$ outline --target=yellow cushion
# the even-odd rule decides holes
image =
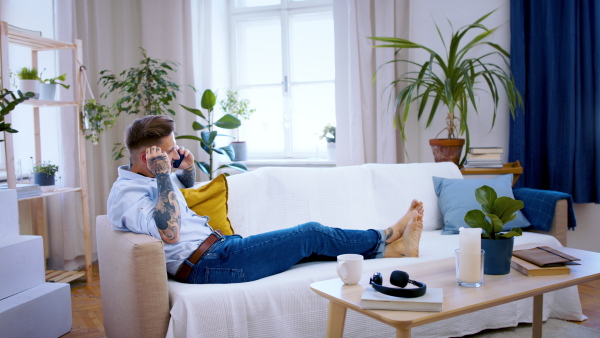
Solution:
[[[219,229],[225,235],[233,235],[234,231],[228,218],[228,208],[227,204],[228,196],[228,189],[226,177],[223,173],[204,186],[197,188],[180,189],[186,200],[188,207],[201,216],[209,216],[209,224],[214,230]]]

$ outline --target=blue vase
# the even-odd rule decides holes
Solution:
[[[34,183],[39,185],[42,186],[51,186],[55,185],[55,175],[49,175],[45,173],[34,173]]]
[[[491,275],[502,275],[510,273],[512,253],[514,242],[514,237],[507,239],[498,239],[494,240],[490,239],[482,239],[481,248],[485,251],[484,262],[484,274]]]

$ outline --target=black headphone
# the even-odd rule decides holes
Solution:
[[[409,279],[409,275],[405,271],[394,270],[390,276],[390,283],[401,288],[395,288],[382,286],[383,280],[381,273],[377,272],[370,279],[371,286],[377,291],[395,297],[410,298],[414,298],[422,296],[426,293],[426,284]],[[414,284],[418,288],[403,289],[409,283]]]

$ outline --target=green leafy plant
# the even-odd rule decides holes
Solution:
[[[193,135],[179,135],[175,139],[191,139],[201,142],[201,147],[209,156],[209,163],[196,161],[196,164],[201,171],[209,176],[210,181],[213,179],[213,174],[218,170],[225,168],[231,168],[236,170],[246,172],[247,168],[244,164],[236,162],[222,165],[214,169],[214,153],[225,155],[232,161],[234,157],[234,151],[230,145],[222,147],[216,147],[215,140],[218,136],[231,136],[227,135],[221,135],[213,128],[233,129],[238,128],[241,124],[240,120],[231,114],[226,114],[216,121],[214,121],[213,111],[217,101],[215,94],[209,88],[203,92],[201,100],[201,107],[207,111],[205,115],[201,110],[180,105],[185,109],[201,118],[205,121],[204,124],[197,121],[193,121],[192,128],[195,131],[200,131],[200,137]],[[192,86],[190,86],[197,94],[199,92]]]
[[[57,165],[55,165],[50,163],[52,162],[46,161],[40,164],[33,167],[33,172],[36,173],[43,173],[49,175],[55,175],[59,168]]]
[[[3,88],[0,95],[0,132],[17,133],[18,131],[12,128],[10,123],[5,123],[5,116],[15,109],[17,105],[35,96],[33,92],[28,92],[24,94],[19,90],[16,91],[16,93]],[[4,142],[1,139],[0,142]]]
[[[19,79],[24,80],[38,80],[38,69],[34,68],[23,67],[17,71],[17,75]]]
[[[111,115],[118,117],[121,113],[151,115],[159,115],[168,113],[173,115],[177,114],[169,107],[176,96],[176,92],[180,91],[179,85],[171,80],[170,74],[176,72],[177,63],[172,61],[155,59],[148,56],[144,48],[140,48],[143,56],[139,63],[140,67],[133,67],[122,71],[118,76],[109,70],[100,71],[101,76],[98,82],[107,90],[100,97],[108,100],[113,94],[118,96],[111,108],[115,112]],[[120,144],[113,156],[116,161],[124,156],[125,147]]]
[[[142,52],[143,57],[138,68],[133,67],[116,75],[109,70],[104,70],[100,72],[100,76],[99,82],[108,90],[100,95],[106,99],[113,93],[120,95],[111,108],[117,112],[117,115],[124,113],[130,114],[159,115],[167,113],[175,115],[175,111],[168,107],[176,97],[176,92],[180,91],[179,85],[171,81],[169,73],[176,72],[177,63],[170,61],[164,61],[152,58],[146,55],[146,49],[140,48]]]
[[[91,141],[95,145],[98,143],[100,134],[113,127],[118,116],[115,114],[111,113],[110,109],[104,105],[100,104],[93,99],[90,99],[85,102],[83,109],[82,115],[84,123],[84,131],[86,139]]]
[[[60,83],[57,81],[66,81],[66,75],[68,74],[63,74],[54,78],[42,79],[43,72],[46,70],[44,69],[40,74],[38,78],[38,80],[41,82],[39,83],[57,84],[62,86],[63,88],[68,89],[70,88],[70,85],[62,84],[64,83]]]
[[[323,135],[319,136],[319,140],[325,138],[326,139],[328,143],[335,143],[336,141],[336,128],[330,124],[328,124],[324,127],[323,131]]]
[[[504,239],[522,235],[522,228],[513,228],[508,232],[502,234],[502,229],[505,224],[515,219],[517,211],[525,207],[523,202],[506,196],[498,197],[494,189],[486,185],[475,190],[476,201],[481,204],[481,210],[476,209],[468,211],[463,219],[471,228],[482,228],[482,238],[489,239]]]
[[[483,83],[488,90],[494,104],[492,129],[495,123],[500,95],[500,86],[507,94],[510,111],[514,119],[516,107],[524,105],[511,72],[504,70],[500,65],[486,61],[491,57],[501,57],[504,66],[508,68],[510,55],[496,43],[485,41],[497,28],[489,29],[481,23],[495,11],[486,14],[471,24],[464,26],[457,31],[453,30],[448,44],[442,35],[442,31],[436,23],[436,28],[444,46],[443,54],[428,47],[402,38],[386,37],[371,37],[370,39],[386,43],[374,47],[397,49],[396,56],[401,49],[421,49],[429,53],[429,57],[422,63],[404,59],[394,59],[383,64],[407,63],[418,68],[418,71],[408,71],[389,84],[392,88],[398,85],[401,89],[395,98],[394,116],[394,125],[402,131],[402,138],[406,139],[405,128],[412,103],[417,100],[421,100],[418,111],[418,120],[427,115],[426,128],[431,124],[440,106],[447,106],[446,124],[447,138],[454,139],[461,135],[465,135],[467,150],[470,146],[470,137],[467,117],[470,104],[477,113],[478,111],[475,92],[482,89],[477,85]],[[463,43],[463,38],[472,31],[481,31],[475,37]],[[489,46],[491,51],[478,52]],[[466,159],[466,153],[460,163],[463,164]],[[468,57],[476,51],[478,56]],[[423,115],[427,108],[429,114]],[[431,98],[433,103],[428,106]]]
[[[226,95],[226,99],[221,100],[220,103],[222,109],[225,114],[231,114],[239,119],[243,119],[248,120],[251,116],[257,109],[249,108],[250,103],[250,99],[244,99],[240,100],[238,97],[238,91],[231,90],[227,90]]]

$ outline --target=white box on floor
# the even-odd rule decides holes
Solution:
[[[45,272],[42,236],[17,236],[6,239],[0,238],[0,274],[0,299],[4,299],[17,293],[39,285],[45,283]]]
[[[16,190],[12,189],[0,189],[0,215],[2,215],[0,218],[0,238],[3,239],[19,236],[18,206]]]
[[[0,300],[0,336],[13,338],[20,337],[51,337],[53,338],[61,336],[67,333],[71,330],[72,320],[70,288],[69,284],[61,283],[45,283],[7,298]]]

